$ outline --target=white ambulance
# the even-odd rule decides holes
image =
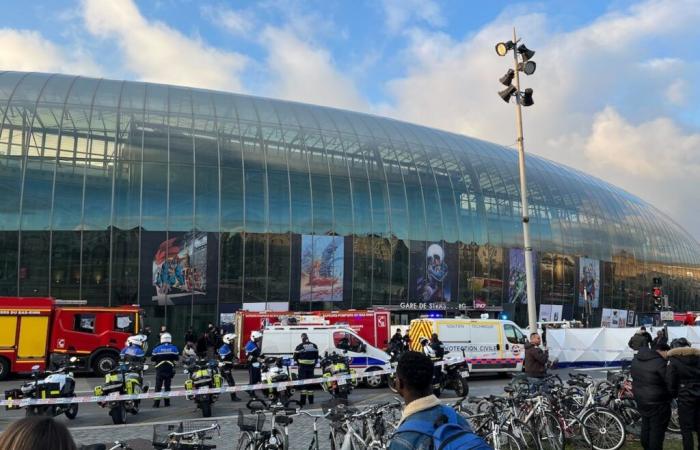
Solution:
[[[301,342],[301,334],[306,333],[310,341],[318,346],[320,358],[323,358],[325,352],[332,353],[344,354],[350,358],[350,366],[359,374],[374,371],[391,369],[389,354],[371,345],[350,328],[337,325],[299,325],[293,326],[275,325],[266,327],[263,331],[261,353],[266,356],[292,357],[295,349]],[[382,376],[366,377],[363,381],[370,387],[378,387],[382,385],[386,377]],[[316,371],[319,376],[321,372],[317,367]],[[296,367],[290,367],[296,372]]]
[[[411,349],[421,351],[420,340],[424,337],[429,339],[433,333],[437,333],[438,337],[444,344],[447,357],[462,357],[463,351],[467,360],[469,371],[474,373],[487,372],[518,372],[522,371],[525,350],[524,345],[527,341],[525,332],[513,322],[508,320],[484,319],[458,318],[422,318],[411,321],[409,329],[409,335],[411,339]]]

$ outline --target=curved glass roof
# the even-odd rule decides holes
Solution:
[[[312,105],[182,87],[38,73],[2,72],[0,76],[0,160],[3,170],[0,179],[7,195],[0,196],[0,230],[59,230],[122,228],[179,229],[315,234],[374,235],[403,239],[522,246],[517,151],[484,141],[395,120]],[[559,252],[612,261],[614,257],[631,257],[642,262],[700,266],[700,245],[687,232],[654,207],[627,192],[587,174],[530,154],[526,157],[533,246],[537,251]],[[99,189],[90,188],[93,179],[107,179],[106,194],[98,200]],[[171,181],[164,186],[148,185],[164,172]],[[148,191],[164,196],[163,202],[147,200]],[[129,191],[134,178],[143,177],[136,192]],[[170,187],[175,176],[186,189]]]

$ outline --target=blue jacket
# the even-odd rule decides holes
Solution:
[[[388,450],[434,450],[433,445],[433,440],[432,436],[416,432],[405,431],[407,432],[397,432],[391,437]],[[442,414],[442,404],[428,409],[416,412],[405,419],[405,421],[416,420],[422,420],[434,423],[439,419]],[[462,416],[458,414],[458,424],[470,431],[472,430],[469,424]]]
[[[157,371],[163,375],[173,374],[173,369],[179,358],[179,349],[171,343],[162,343],[154,348],[151,355],[151,359],[155,365]]]
[[[145,358],[145,354],[144,350],[140,347],[136,345],[129,345],[121,350],[121,355],[128,358],[133,359]]]
[[[230,345],[226,344],[223,344],[217,351],[217,352],[219,356],[222,361],[232,361],[234,357],[234,354]]]

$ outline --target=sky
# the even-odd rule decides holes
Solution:
[[[533,88],[535,105],[524,110],[525,151],[574,167],[619,186],[658,207],[700,241],[700,93],[694,86],[700,69],[700,54],[692,43],[700,39],[700,0],[598,1],[537,1],[533,2],[400,0],[247,1],[141,0],[34,0],[30,2],[5,0],[0,18],[0,70],[42,71],[174,84],[294,100],[387,116],[515,147],[514,105],[507,105],[495,94],[503,87],[497,82],[513,62],[495,55],[494,43],[511,39],[514,26],[527,46],[536,51],[537,73],[521,79],[522,87]]]

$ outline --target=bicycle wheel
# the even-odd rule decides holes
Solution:
[[[288,442],[288,438],[284,431],[281,427],[276,426],[272,428],[271,433],[270,439],[268,441],[268,445],[264,448],[272,450],[288,450],[289,446]]]
[[[502,430],[497,434],[491,433],[487,435],[484,439],[489,446],[494,450],[522,450],[517,440],[514,436],[507,432]]]
[[[336,425],[331,424],[331,431],[329,437],[331,450],[341,450],[345,437],[346,432],[342,426]]]
[[[238,441],[237,450],[255,450],[256,444],[254,439],[251,433],[247,432],[242,432],[240,436]]]
[[[524,450],[537,450],[539,446],[537,436],[530,426],[516,419],[511,421],[508,430],[520,443],[521,448]]]
[[[534,424],[533,425],[537,432],[537,436],[539,441],[539,446],[541,450],[559,450],[563,449],[564,441],[564,434],[559,421],[557,417],[550,412],[545,412],[545,413],[538,415]]]
[[[620,448],[624,445],[626,437],[625,427],[623,421],[615,414],[611,411],[603,408],[594,408],[585,413],[581,418],[581,422],[585,429],[588,443],[596,450],[616,450]]]

